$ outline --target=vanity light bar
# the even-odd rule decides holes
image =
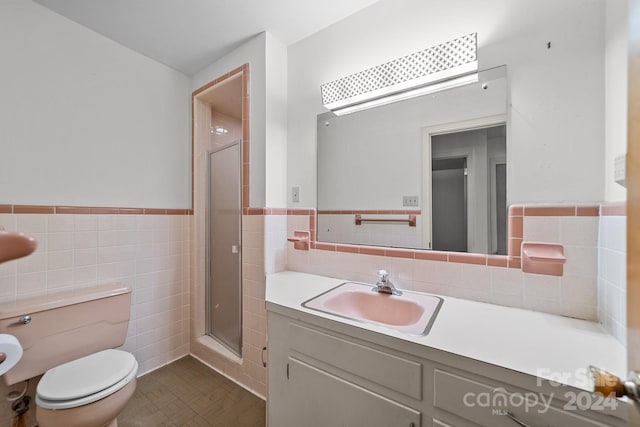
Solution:
[[[474,73],[442,82],[433,84],[383,97],[342,108],[334,109],[333,113],[339,116],[395,102],[407,99],[456,87],[479,82],[478,74]]]
[[[412,90],[429,86],[459,77],[477,73],[478,69],[477,52],[477,33],[473,33],[464,36],[348,76],[325,84],[321,85],[322,101],[324,106],[333,111],[347,107],[407,92]],[[442,86],[437,89],[425,92],[428,93],[446,89],[451,86]],[[369,108],[377,104],[363,108]]]

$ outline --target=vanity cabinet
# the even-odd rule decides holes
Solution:
[[[614,408],[617,401],[601,398],[595,394],[541,380],[531,376],[371,331],[302,312],[280,307],[277,312],[268,310],[268,341],[269,357],[268,380],[268,426],[273,427],[331,427],[336,426],[361,427],[468,427],[472,426],[515,427],[519,425],[513,418],[528,426],[586,427],[625,426],[624,411]]]

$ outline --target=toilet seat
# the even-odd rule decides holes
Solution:
[[[37,387],[36,396],[36,402],[38,406],[48,409],[68,409],[92,403],[116,392],[125,386],[136,377],[138,364],[133,355],[124,351],[112,349],[108,349],[61,365],[51,369],[44,374]]]

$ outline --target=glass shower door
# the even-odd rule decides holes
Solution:
[[[207,334],[213,337],[237,355],[241,356],[242,336],[241,256],[240,252],[241,232],[241,160],[240,143],[237,142],[209,154],[209,183],[207,254],[208,269],[207,280]]]

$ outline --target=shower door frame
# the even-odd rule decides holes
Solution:
[[[206,160],[207,182],[211,183],[211,158],[214,154],[236,146],[238,146],[238,198],[239,203],[237,207],[238,211],[238,231],[237,242],[238,265],[237,274],[239,290],[239,299],[238,304],[239,308],[238,321],[239,322],[238,349],[234,348],[220,338],[214,335],[212,322],[213,318],[213,292],[211,284],[212,280],[211,255],[210,240],[211,242],[211,190],[206,192],[205,225],[205,256],[206,260],[205,275],[205,334],[240,358],[242,358],[243,343],[243,313],[242,256],[242,221],[243,201],[242,197],[243,179],[242,165],[243,161],[243,139],[238,139],[214,150],[208,150],[206,153]]]

